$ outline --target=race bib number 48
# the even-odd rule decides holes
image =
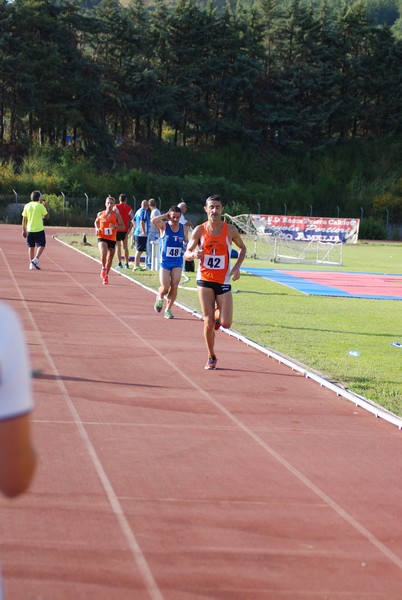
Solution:
[[[204,257],[203,263],[206,268],[213,270],[220,270],[225,268],[225,255],[211,255],[206,254]]]
[[[180,257],[181,255],[181,248],[175,247],[167,247],[166,252],[167,257],[174,258]]]

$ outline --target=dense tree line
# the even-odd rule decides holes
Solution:
[[[388,25],[380,26],[369,20],[365,3],[341,2],[336,9],[326,0],[313,6],[299,0],[256,0],[253,4],[230,6],[218,12],[210,2],[204,8],[189,0],[180,0],[172,9],[162,0],[147,8],[141,0],[132,0],[126,7],[116,0],[103,0],[92,9],[84,8],[78,0],[0,0],[0,146],[29,146],[35,142],[62,145],[68,144],[85,151],[111,160],[117,144],[131,146],[145,139],[169,140],[174,144],[224,144],[235,142],[254,145],[264,151],[287,149],[315,151],[341,139],[402,134],[402,41],[394,35]]]

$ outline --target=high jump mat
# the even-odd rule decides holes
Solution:
[[[281,284],[299,291],[307,295],[376,299],[381,300],[402,300],[402,275],[396,274],[390,274],[327,271],[299,270],[301,271],[291,270],[259,268],[244,268],[243,271]]]

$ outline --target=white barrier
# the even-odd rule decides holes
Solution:
[[[151,255],[151,270],[156,271],[160,270],[159,269],[159,263],[160,247],[159,240],[155,240],[150,242],[152,250]]]

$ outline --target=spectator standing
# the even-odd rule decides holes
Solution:
[[[181,212],[180,223],[190,228],[191,229],[193,229],[193,225],[192,221],[187,219],[185,215],[187,211],[187,207],[186,203],[183,201],[178,204],[178,208],[179,207]]]
[[[134,216],[134,233],[136,246],[136,250],[133,270],[145,270],[140,264],[142,252],[146,252],[147,244],[147,239],[149,227],[148,203],[148,199],[141,202],[141,207],[137,210]]]
[[[49,219],[49,213],[46,204],[41,195],[40,191],[35,190],[31,193],[30,202],[25,205],[22,214],[22,235],[27,241],[29,260],[29,270],[40,270],[39,258],[42,254],[46,245],[46,240],[43,219]]]
[[[189,229],[189,235],[190,237],[193,227],[193,223],[187,219],[185,215],[187,211],[187,204],[183,201],[177,204],[181,211],[180,223],[188,227]],[[195,265],[194,260],[184,260],[184,272],[195,272]]]
[[[178,287],[181,277],[183,262],[184,245],[187,240],[187,236],[188,228],[180,223],[180,218],[181,212],[178,206],[173,206],[169,209],[168,213],[154,217],[153,224],[157,227],[160,237],[160,283],[159,292],[154,306],[155,312],[162,312],[164,298],[167,297],[167,305],[164,316],[168,319],[173,319],[172,308],[177,296]]]
[[[116,210],[119,212],[124,224],[124,230],[120,231],[118,230],[116,234],[116,241],[118,260],[118,264],[116,268],[121,269],[123,268],[122,262],[124,258],[125,262],[124,268],[129,269],[129,255],[128,240],[133,224],[132,222],[134,215],[132,208],[127,203],[128,199],[127,194],[119,194],[119,203],[116,204]],[[123,256],[124,251],[124,257]]]
[[[148,202],[148,206],[150,210],[150,224],[147,238],[146,259],[146,268],[151,270],[152,264],[152,250],[153,244],[150,243],[157,241],[159,237],[159,233],[157,227],[153,224],[152,220],[161,214],[160,210],[156,206],[156,200],[152,197]]]
[[[109,284],[108,277],[112,264],[116,246],[116,238],[117,230],[123,230],[124,224],[120,215],[115,206],[115,199],[109,195],[105,201],[106,210],[99,212],[94,223],[98,240],[98,245],[102,266],[100,276],[104,284]]]

